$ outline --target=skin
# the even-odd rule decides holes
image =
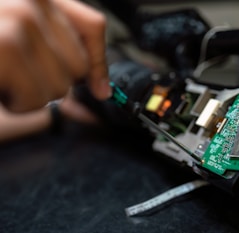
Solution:
[[[10,1],[0,0],[0,100],[5,107],[10,111],[15,112],[23,112],[38,109],[46,105],[49,101],[64,97],[68,91],[70,87],[83,78],[86,78],[92,92],[95,97],[102,100],[108,98],[111,94],[111,90],[108,84],[108,77],[105,56],[105,33],[106,21],[104,15],[82,3],[71,0],[8,0]]]
[[[98,99],[103,100],[111,96],[111,89],[108,84],[109,83],[105,55],[105,34],[106,20],[103,14],[82,3],[72,0],[0,0],[0,113],[0,142],[28,135],[42,130],[48,127],[51,123],[51,115],[49,109],[45,106],[50,101],[62,98],[63,100],[59,106],[61,112],[68,118],[85,122],[90,123],[99,121],[96,117],[89,112],[87,108],[74,100],[69,91],[70,87],[84,78],[88,83],[93,95]]]
[[[3,143],[27,136],[32,135],[45,130],[49,128],[52,122],[52,118],[51,113],[49,107],[43,108],[29,112],[20,113],[16,114],[9,111],[4,106],[0,104],[0,144]],[[96,124],[100,123],[99,119],[93,114],[89,111],[87,107],[76,101],[72,97],[70,92],[61,102],[58,106],[61,113],[64,118],[79,122],[86,124]]]
[[[0,143],[6,142],[14,139],[21,138],[25,136],[30,135],[48,128],[50,126],[51,122],[51,117],[50,112],[48,108],[44,108],[39,110],[34,111],[25,113],[17,114],[10,112],[6,109],[5,109],[3,105],[0,105]]]

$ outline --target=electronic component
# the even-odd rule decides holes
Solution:
[[[227,120],[225,120],[222,128],[219,132],[215,134],[210,143],[202,158],[203,161],[202,166],[217,174],[226,176],[225,172],[228,170],[235,170],[239,171],[239,158],[239,154],[233,154],[237,152],[237,145],[234,143],[238,141],[239,119],[239,94],[229,109],[225,116]]]
[[[196,125],[206,128],[208,128],[212,122],[214,120],[221,103],[218,100],[214,99],[210,99],[202,112],[196,122]]]
[[[116,86],[114,82],[110,82],[110,86],[112,87],[113,91],[111,99],[119,106],[134,114],[144,123],[148,125],[148,127],[152,127],[155,130],[161,134],[166,138],[171,141],[183,150],[198,162],[202,162],[200,158],[193,152],[188,148],[186,146],[179,142],[171,135],[148,118],[147,116],[140,112],[140,106],[136,103],[131,102],[122,90],[117,86]]]
[[[147,111],[156,112],[157,112],[157,111],[161,105],[164,99],[165,98],[161,95],[159,95],[153,94],[148,101],[145,108]]]
[[[187,81],[175,79],[171,82],[171,77],[166,75],[156,82],[153,79],[148,92],[144,92],[140,97],[133,100],[128,96],[129,88],[124,85],[124,91],[117,85],[113,82],[110,84],[114,90],[112,98],[117,105],[124,109],[130,114],[138,117],[146,128],[155,135],[155,140],[153,143],[153,149],[175,160],[185,164],[193,169],[193,171],[199,174],[203,177],[209,177],[210,182],[214,183],[214,176],[220,176],[222,183],[226,179],[234,189],[234,179],[238,179],[239,163],[239,147],[237,143],[239,139],[239,102],[239,90],[232,90],[220,91],[208,88],[196,83],[191,80]],[[216,185],[220,186],[220,181]]]

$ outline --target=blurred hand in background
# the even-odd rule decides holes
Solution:
[[[108,77],[105,56],[105,34],[106,20],[103,14],[82,3],[71,0],[7,0],[9,1],[0,0],[0,101],[9,111],[18,112],[33,110],[45,106],[49,101],[64,97],[72,85],[80,79],[87,76],[87,81],[92,92],[95,97],[102,100],[107,98],[111,95],[111,90],[108,84]]]

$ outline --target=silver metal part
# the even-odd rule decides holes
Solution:
[[[146,116],[141,113],[138,115],[139,119],[140,119],[149,126],[154,128],[154,130],[159,131],[157,132],[163,135],[163,136],[172,142],[180,148],[194,159],[198,162],[202,163],[201,162],[201,159],[192,151],[187,147],[178,141],[171,135],[168,132],[161,128],[156,124],[152,121]]]

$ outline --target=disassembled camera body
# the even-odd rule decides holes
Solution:
[[[232,193],[239,193],[239,58],[239,29],[232,29],[225,27],[212,28],[199,16],[195,10],[183,10],[151,17],[141,18],[141,24],[137,26],[138,40],[134,42],[143,49],[165,57],[171,67],[168,72],[159,72],[146,65],[134,61],[114,48],[109,48],[108,53],[110,58],[109,65],[110,78],[116,91],[114,97],[119,105],[127,108],[127,114],[110,102],[96,104],[88,95],[79,96],[79,100],[83,101],[101,116],[107,123],[120,124],[127,122],[127,115],[142,116],[150,120],[150,125],[141,120],[141,126],[146,127],[154,139],[152,146],[155,151],[190,168],[206,180],[222,189]],[[234,70],[223,74],[231,58],[234,58]],[[163,131],[172,136],[174,140],[170,140],[158,131]],[[229,74],[236,76],[234,84],[230,85]],[[82,94],[82,91],[76,91],[76,96]],[[162,29],[167,28],[170,23],[170,31]],[[146,30],[152,28],[161,30]],[[162,33],[169,34],[162,37]],[[208,72],[216,69],[216,72]],[[207,78],[202,79],[206,74]],[[149,37],[154,39],[149,41]],[[165,56],[167,52],[171,54]],[[134,120],[129,123],[134,124]]]
[[[158,124],[158,127],[165,130],[183,145],[198,156],[200,162],[196,161],[191,157],[175,143],[169,140],[149,126],[149,131],[154,134],[155,138],[152,146],[154,150],[158,152],[190,167],[205,179],[209,180],[217,185],[221,188],[225,188],[228,191],[236,192],[237,187],[236,183],[238,179],[239,163],[239,88],[218,90],[210,88],[205,85],[199,84],[190,79],[182,80],[177,80],[177,77],[172,73],[167,77],[159,78],[152,75],[150,87],[146,86],[147,91],[142,98],[135,100],[132,95],[128,94],[131,101],[140,103],[140,109],[138,113],[143,114],[154,122]],[[122,83],[119,79],[114,81],[122,88]]]
[[[155,123],[161,129],[173,136],[173,138],[198,157],[197,161],[171,140],[169,140],[159,133],[153,128],[143,122],[142,125],[146,126],[154,136],[153,149],[170,158],[180,163],[192,168],[193,171],[220,188],[233,193],[239,193],[239,89],[237,85],[229,87],[226,73],[224,79],[224,84],[207,81],[202,83],[199,77],[205,71],[213,67],[220,70],[232,55],[232,51],[230,42],[229,33],[239,37],[239,30],[224,30],[214,30],[214,33],[210,32],[213,36],[209,38],[205,35],[208,44],[203,45],[204,41],[202,39],[202,47],[212,46],[213,50],[207,49],[204,60],[200,61],[198,66],[194,67],[189,71],[176,70],[165,74],[156,73],[144,66],[135,62],[125,59],[115,62],[110,65],[110,75],[111,79],[117,86],[123,90],[129,100],[140,105],[137,114],[142,114]],[[236,55],[239,47],[239,39],[237,43],[234,43]],[[214,48],[218,46],[223,48],[223,52]],[[239,76],[236,67],[234,76]],[[237,66],[239,67],[238,58],[235,56]],[[226,44],[228,44],[228,55],[226,52]],[[233,42],[235,37],[232,37]]]
[[[170,110],[171,101],[168,93],[163,97],[163,93],[157,94],[153,93],[145,106],[145,110],[156,113],[163,119],[158,122],[159,126],[171,134],[181,143],[187,147],[197,155],[201,161],[200,163],[195,162],[188,154],[172,142],[164,139],[161,135],[157,135],[153,145],[153,149],[179,162],[191,167],[197,173],[207,180],[230,192],[237,192],[237,185],[239,166],[239,89],[230,90],[226,89],[218,91],[196,83],[190,80],[185,80],[185,88],[182,92],[177,106]],[[167,111],[172,111],[165,119],[163,114],[167,115]]]

